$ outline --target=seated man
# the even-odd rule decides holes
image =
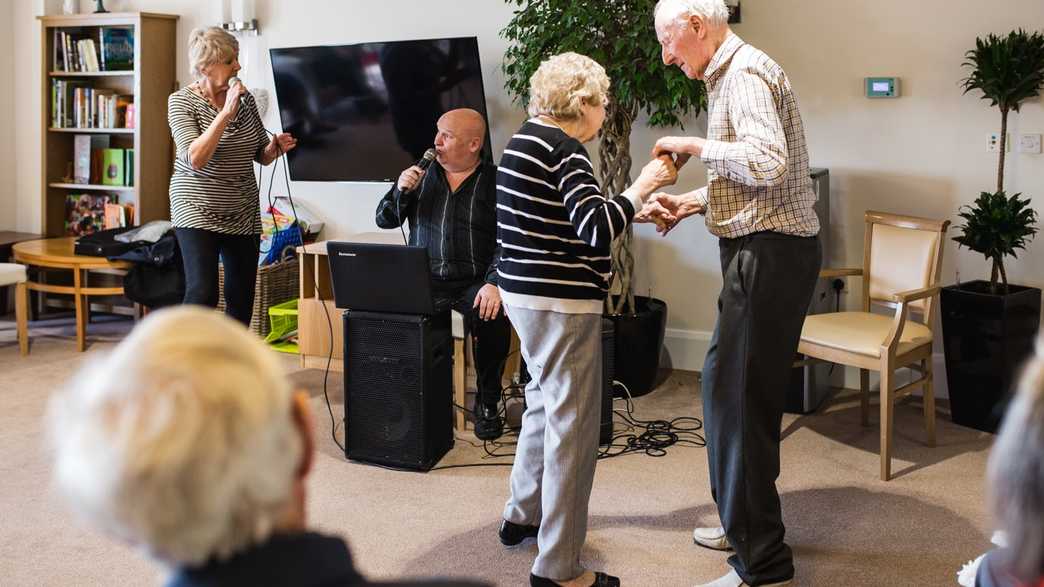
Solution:
[[[499,251],[496,241],[496,165],[480,160],[487,128],[480,113],[470,109],[458,109],[447,112],[439,119],[434,144],[437,156],[426,172],[416,165],[404,170],[396,183],[380,202],[376,211],[376,225],[386,229],[396,228],[408,220],[410,228],[409,244],[426,247],[429,254],[436,313],[453,308],[462,314],[473,337],[478,393],[475,404],[475,432],[478,439],[493,440],[501,436],[503,426],[499,408],[502,375],[510,344],[510,326],[501,308],[496,267]]]
[[[272,352],[238,323],[206,308],[181,306],[152,313],[108,356],[94,359],[51,404],[50,418],[57,485],[81,515],[121,539],[140,546],[172,568],[171,587],[253,585],[282,586],[369,585],[355,568],[345,541],[306,530],[306,478],[313,464],[314,442],[308,396],[303,392],[293,393]],[[475,585],[464,581],[434,581],[414,585]]]

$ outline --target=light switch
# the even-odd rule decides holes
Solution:
[[[1019,137],[1018,150],[1020,153],[1033,154],[1041,154],[1041,134],[1020,134]]]

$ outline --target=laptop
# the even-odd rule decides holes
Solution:
[[[434,311],[432,296],[428,253],[425,247],[399,245],[332,241],[327,243],[327,249],[336,308],[364,311],[403,314],[432,315]]]

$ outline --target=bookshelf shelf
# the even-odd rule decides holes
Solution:
[[[133,224],[169,218],[169,183],[172,170],[174,149],[167,120],[167,97],[176,90],[177,16],[140,12],[39,16],[41,31],[39,88],[42,98],[40,129],[43,143],[41,185],[42,233],[47,237],[66,236],[67,207],[77,194],[117,195],[116,203],[133,206]],[[91,165],[92,183],[72,183],[68,180],[84,170],[88,158],[93,160],[97,149],[124,149],[124,173],[133,178],[134,186],[102,185],[95,177],[95,166]],[[122,125],[126,103],[133,103],[134,128],[71,128],[75,118],[93,124]],[[132,62],[133,69],[104,70],[108,64]],[[76,135],[91,135],[89,151],[84,140]],[[104,151],[106,166],[112,152]],[[99,69],[103,71],[75,71],[71,69]],[[131,32],[111,31],[113,27]],[[115,117],[111,100],[115,97]]]
[[[48,132],[54,132],[80,134],[89,134],[93,133],[104,134],[134,134],[135,129],[131,128],[61,128],[49,127]]]
[[[135,186],[104,185],[98,184],[61,183],[50,183],[48,187],[59,189],[68,190],[99,191],[131,191],[135,190]]]
[[[57,71],[52,71],[47,74],[51,77],[67,77],[71,78],[88,77],[113,77],[134,76],[136,72],[132,70],[120,71],[98,71],[94,72],[86,71],[75,72]]]

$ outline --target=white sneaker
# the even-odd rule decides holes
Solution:
[[[739,576],[733,568],[729,573],[712,582],[699,585],[696,587],[749,587]],[[766,587],[789,587],[792,583],[791,579],[783,582],[768,584],[762,584]]]
[[[733,550],[727,539],[723,527],[698,527],[693,530],[693,539],[696,544],[711,549],[724,551]]]

